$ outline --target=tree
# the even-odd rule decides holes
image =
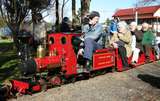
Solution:
[[[1,15],[3,19],[11,30],[13,34],[13,38],[16,45],[18,48],[17,42],[18,44],[17,40],[17,36],[20,30],[20,27],[23,22],[23,21],[28,14],[30,10],[31,11],[33,15],[34,14],[41,11],[42,10],[49,6],[51,0],[1,0],[0,3],[0,7]]]
[[[109,26],[111,22],[111,21],[108,17],[105,22],[106,25]]]
[[[60,31],[59,18],[59,0],[55,0],[56,4],[55,8],[56,6],[56,24],[55,22],[56,26],[56,31],[59,32]]]
[[[52,4],[51,0],[28,0],[29,2],[29,8],[31,12],[33,27],[33,31],[36,31],[35,30],[35,25],[37,21],[37,16],[36,18],[37,14],[40,15],[41,14],[42,16],[42,13],[46,11],[48,7]],[[35,34],[34,32],[32,33]]]
[[[27,5],[28,7],[27,2],[28,1],[22,0],[1,0],[0,2],[0,6],[1,16],[11,30],[13,34],[13,37],[14,41],[16,44],[17,46],[17,38],[16,38],[18,33],[19,33],[20,26],[22,22],[27,15],[29,10],[28,11]]]
[[[0,28],[6,26],[6,24],[2,18],[0,16]]]
[[[81,0],[81,21],[88,12],[89,14],[90,4],[91,0]]]
[[[81,8],[80,8],[76,11],[78,12],[74,12],[75,14],[72,13],[72,27],[76,29],[74,30],[78,29],[76,28],[81,26]],[[73,10],[72,9],[72,11],[73,11]]]
[[[76,0],[72,0],[72,27],[74,27],[76,22],[76,18],[75,20],[76,14]]]
[[[62,20],[64,16],[63,17],[64,12],[64,8],[67,3],[69,0],[63,0],[62,2],[61,15]]]

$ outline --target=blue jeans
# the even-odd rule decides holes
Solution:
[[[98,49],[102,49],[103,48],[102,45],[101,45],[94,40],[90,38],[88,38],[84,40],[84,46],[85,44],[84,53],[84,58],[91,60],[92,60],[92,56],[94,51]]]

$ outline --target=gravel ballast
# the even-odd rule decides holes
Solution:
[[[88,80],[84,80],[78,81],[74,83],[67,84],[60,87],[53,88],[48,90],[45,92],[41,92],[36,94],[30,95],[24,95],[15,99],[10,99],[10,101],[160,101],[160,64],[156,63],[153,63],[149,64],[143,65],[127,71],[121,72],[107,73],[104,75],[97,76]]]

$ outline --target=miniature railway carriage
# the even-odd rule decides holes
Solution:
[[[64,83],[71,78],[74,80],[78,77],[84,75],[82,63],[83,65],[83,58],[78,58],[77,55],[78,51],[80,47],[81,40],[79,38],[80,34],[72,34],[58,33],[48,34],[48,45],[47,47],[48,51],[45,55],[45,56],[38,57],[25,61],[19,65],[22,72],[22,74],[28,79],[15,80],[11,80],[13,87],[12,85],[12,90],[18,92],[22,94],[26,94],[26,93],[30,94],[32,92],[41,91],[45,86],[45,88],[49,86],[60,85]],[[118,54],[118,49],[106,48],[104,49],[100,49],[95,51],[93,55],[91,70],[91,72],[95,72],[109,68],[115,69],[118,71],[122,71],[122,64],[120,56]],[[145,57],[143,53],[141,53],[139,58],[138,63],[135,67],[139,65],[141,65],[145,63]],[[151,51],[150,55],[150,59],[151,61],[155,61],[154,51]],[[130,65],[131,56],[128,60],[128,61]]]

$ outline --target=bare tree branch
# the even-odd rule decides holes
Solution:
[[[65,6],[69,0],[63,0],[61,11],[61,16],[63,19],[64,9]]]

